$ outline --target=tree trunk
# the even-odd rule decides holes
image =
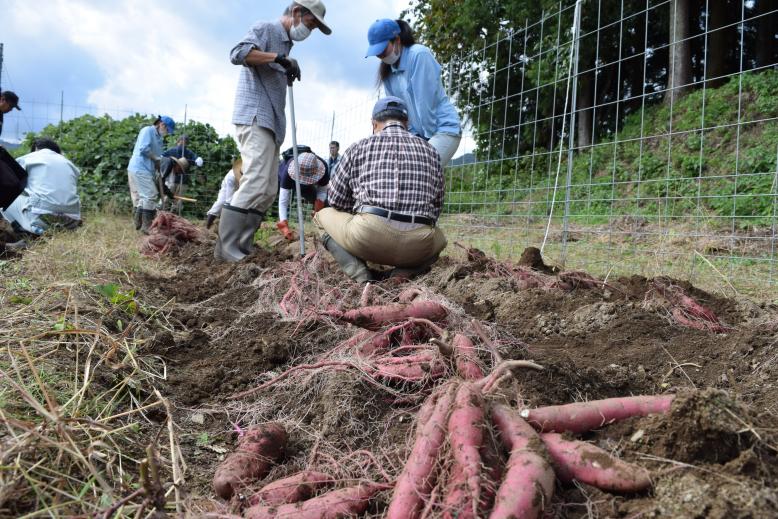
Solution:
[[[665,103],[672,103],[691,89],[692,75],[691,44],[688,39],[690,32],[689,28],[690,0],[673,0],[670,4],[670,18],[669,37],[670,45],[668,73],[668,90],[665,96]]]
[[[728,51],[732,44],[732,32],[730,28],[721,29],[728,24],[728,12],[730,8],[727,1],[722,1],[709,2],[708,39],[707,58],[706,80],[710,79],[707,84],[708,87],[716,87],[726,82],[726,78],[721,78],[728,73],[729,55]]]
[[[775,64],[774,51],[775,47],[776,19],[775,13],[765,15],[763,14],[775,10],[778,5],[778,0],[758,0],[757,5],[757,10],[759,15],[764,15],[757,19],[757,48],[756,57],[758,66],[763,67]]]
[[[593,107],[594,73],[587,73],[579,77],[579,90],[577,100],[578,109],[577,118],[577,146],[581,149],[592,145],[592,123]]]

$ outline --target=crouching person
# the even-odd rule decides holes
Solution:
[[[322,242],[348,276],[358,282],[371,281],[372,275],[365,261],[395,267],[393,275],[410,277],[426,270],[435,262],[447,243],[442,231],[436,226],[444,198],[444,178],[439,156],[435,149],[423,139],[408,133],[408,111],[405,102],[395,97],[385,97],[375,104],[372,115],[373,135],[358,142],[346,150],[336,171],[332,173],[328,196],[330,206],[318,212],[314,220],[322,232]]]
[[[25,189],[2,214],[3,218],[10,222],[16,232],[39,236],[48,231],[62,229],[73,230],[81,224],[81,206],[77,188],[77,184],[80,173],[77,167],[61,154],[61,150],[57,143],[51,139],[41,138],[34,141],[32,152],[16,159],[18,163],[26,170],[28,177]]]
[[[330,176],[326,162],[320,157],[311,152],[299,152],[298,156],[299,166],[299,174],[293,158],[293,149],[291,148],[282,155],[283,160],[280,165],[278,174],[279,180],[279,204],[278,208],[279,216],[277,227],[280,233],[288,240],[295,240],[295,235],[288,227],[289,210],[292,193],[296,190],[295,181],[299,181],[301,190],[301,198],[314,205],[314,214],[326,206],[327,193]]]
[[[233,159],[232,169],[223,178],[217,199],[207,213],[205,225],[206,229],[210,229],[216,219],[221,213],[223,207],[229,204],[234,194],[239,188],[242,175],[242,158]]]

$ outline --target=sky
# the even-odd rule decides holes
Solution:
[[[61,111],[65,119],[88,113],[122,118],[133,113],[166,114],[181,122],[185,117],[212,124],[220,134],[234,133],[230,121],[239,68],[229,62],[229,52],[257,20],[276,21],[291,0],[191,0],[187,2],[164,2],[145,0],[0,0],[3,16],[0,43],[5,43],[1,88],[17,92],[22,110],[6,113],[3,140],[21,139],[25,133],[59,121]],[[333,31],[330,37],[318,31],[294,47],[290,55],[299,60],[303,80],[294,87],[298,142],[311,145],[316,151],[324,154],[331,135],[346,144],[370,133],[370,111],[377,96],[376,79],[378,59],[365,59],[367,27],[377,18],[396,18],[408,4],[408,0],[326,0],[327,12],[325,19]]]

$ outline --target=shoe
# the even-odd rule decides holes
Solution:
[[[135,226],[135,230],[140,230],[142,223],[141,209],[139,207],[135,207],[133,211],[133,221]]]
[[[140,209],[141,221],[140,232],[146,235],[150,234],[150,228],[153,221],[156,216],[156,210],[150,210]]]
[[[326,232],[322,237],[322,242],[324,246],[331,254],[340,266],[343,271],[351,278],[358,283],[372,282],[373,278],[364,261],[352,255],[336,242]]]
[[[219,236],[214,251],[214,258],[232,263],[240,261],[247,256],[247,252],[240,247],[240,239],[247,234],[249,225],[248,220],[249,211],[247,210],[225,204],[221,212],[218,231]]]

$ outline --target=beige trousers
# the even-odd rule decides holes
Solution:
[[[447,241],[442,231],[438,227],[424,226],[410,230],[400,230],[391,226],[385,218],[370,214],[352,214],[339,211],[333,208],[325,208],[316,213],[314,221],[320,229],[329,234],[336,242],[353,255],[363,260],[382,265],[406,268],[417,267],[435,258],[447,246]]]
[[[253,209],[264,213],[273,205],[278,189],[278,166],[280,147],[276,145],[274,133],[265,128],[255,125],[236,125],[236,136],[243,164],[243,175],[240,182],[240,186],[231,199],[230,205],[243,209]]]
[[[139,196],[138,191],[133,174],[128,170],[128,181],[132,203],[132,207],[134,208],[138,207],[139,201]]]

